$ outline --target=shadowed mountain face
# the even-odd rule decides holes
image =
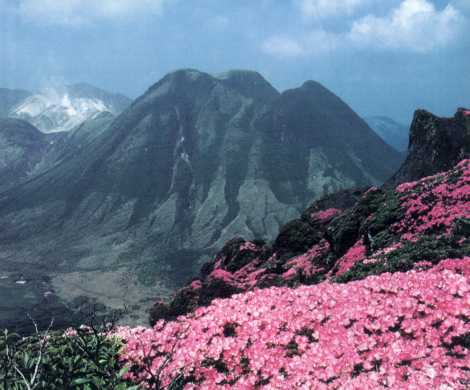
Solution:
[[[201,263],[221,248],[224,242],[238,234],[248,239],[272,239],[283,223],[297,216],[310,201],[331,192],[360,185],[381,183],[393,173],[399,163],[400,155],[387,145],[339,98],[317,83],[307,82],[302,87],[280,94],[256,72],[234,71],[215,77],[193,70],[183,70],[169,74],[151,88],[116,119],[97,118],[75,130],[80,142],[73,141],[74,133],[59,140],[53,155],[35,178],[0,196],[0,261],[8,275],[24,268],[24,278],[31,280],[30,305],[39,305],[46,289],[53,291],[55,297],[76,307],[86,299],[112,307],[122,307],[123,302],[129,304],[137,318],[145,318],[145,310],[157,295],[165,295],[196,273]],[[28,272],[31,263],[42,274]],[[45,279],[44,286],[33,282],[39,278]]]
[[[469,156],[470,152],[470,111],[462,108],[458,110],[453,118],[440,118],[424,110],[416,110],[410,132],[410,144],[407,158],[396,174],[387,182],[387,186],[392,186],[404,182],[417,180],[423,177],[432,175],[436,173],[448,170],[460,160]]]
[[[4,88],[0,88],[0,118],[7,117],[12,109],[21,102],[31,95],[31,93],[27,91],[23,90],[13,90]]]
[[[365,120],[372,129],[388,144],[393,147],[397,150],[401,152],[405,152],[408,148],[409,136],[409,131],[408,127],[397,122],[390,118],[382,116],[374,116],[365,118]]]
[[[0,192],[22,182],[29,176],[34,167],[40,160],[47,147],[48,143],[47,137],[36,128],[25,121],[14,119],[0,119]]]

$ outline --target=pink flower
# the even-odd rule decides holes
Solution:
[[[384,274],[341,285],[329,282],[292,289],[284,287],[256,290],[235,295],[228,299],[217,299],[209,306],[172,322],[160,322],[153,328],[119,328],[115,335],[125,340],[121,362],[142,368],[126,375],[145,389],[149,376],[143,367],[150,359],[152,372],[156,373],[165,364],[161,373],[162,384],[167,385],[181,373],[196,380],[186,388],[203,389],[223,388],[250,389],[261,386],[267,388],[311,388],[374,389],[386,386],[392,389],[413,388],[417,389],[449,387],[459,389],[470,380],[470,375],[467,370],[469,353],[457,344],[449,354],[451,341],[470,332],[470,323],[464,319],[470,315],[470,288],[468,276],[459,271],[470,271],[470,258],[444,260],[440,265],[421,272],[411,271],[407,273]]]
[[[311,219],[316,219],[323,222],[331,220],[333,218],[338,215],[341,211],[341,210],[334,208],[330,208],[328,209],[316,212],[311,214]]]
[[[348,252],[340,259],[338,260],[339,266],[337,273],[338,276],[346,272],[354,265],[361,260],[365,259],[366,252],[366,248],[362,240],[359,240],[354,246],[350,248]]]

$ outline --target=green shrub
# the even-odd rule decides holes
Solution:
[[[73,336],[65,336],[63,332],[57,331],[38,332],[34,335],[24,338],[17,334],[4,330],[0,335],[0,390],[28,390],[33,389],[62,390],[66,389],[87,390],[103,389],[124,390],[136,390],[140,388],[123,379],[126,369],[121,366],[118,360],[121,345],[117,338],[109,338],[104,335],[102,327],[76,328]]]

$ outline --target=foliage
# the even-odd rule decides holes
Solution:
[[[121,342],[115,338],[109,338],[106,333],[110,331],[110,326],[97,326],[93,325],[70,329],[66,333],[59,331],[36,332],[33,336],[25,337],[4,330],[0,336],[0,390],[31,390],[36,389],[59,390],[67,389],[86,390],[103,389],[126,390],[136,390],[140,388],[122,378],[127,370],[119,362],[119,353],[122,346]]]

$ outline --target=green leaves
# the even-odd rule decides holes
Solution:
[[[94,329],[90,330],[76,329],[76,336],[66,336],[61,332],[50,332],[46,335],[40,333],[24,339],[14,333],[10,333],[6,330],[0,333],[0,390],[25,390],[29,389],[40,390],[95,390],[99,389],[130,390],[136,390],[140,388],[123,378],[130,368],[121,366],[118,359],[121,345],[117,339],[107,337],[104,333]]]

